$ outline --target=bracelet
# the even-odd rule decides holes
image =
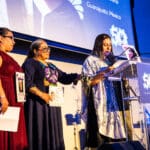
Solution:
[[[3,95],[1,97],[0,95],[0,99],[5,98],[7,97]]]

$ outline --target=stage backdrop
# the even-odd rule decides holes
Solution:
[[[59,48],[64,44],[80,48],[91,50],[93,47],[94,41],[96,36],[101,33],[108,33],[112,37],[115,54],[118,55],[122,52],[121,44],[126,44],[135,45],[134,40],[132,23],[131,12],[132,9],[130,5],[130,0],[52,0],[48,1],[40,0],[0,0],[0,26],[6,26],[19,33],[36,37],[41,37],[51,41],[60,43]],[[24,35],[22,38],[26,38]]]

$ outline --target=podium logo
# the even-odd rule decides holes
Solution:
[[[150,88],[150,74],[146,73],[144,73],[143,76],[143,85],[144,89],[149,90]]]

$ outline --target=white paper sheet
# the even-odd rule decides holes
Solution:
[[[0,130],[4,131],[17,132],[18,128],[19,116],[20,112],[20,108],[18,107],[8,107],[7,111],[3,114],[1,112],[0,117]]]
[[[52,94],[54,94],[54,98],[53,101],[49,101],[49,105],[52,106],[61,106],[63,104],[64,100],[64,87],[58,86],[49,86],[49,92],[50,96]]]

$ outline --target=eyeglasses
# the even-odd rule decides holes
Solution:
[[[42,48],[38,49],[45,53],[46,52],[50,52],[50,48],[48,47],[44,47],[46,48]]]
[[[6,35],[2,36],[10,39],[13,40],[14,40],[14,37],[12,36],[4,36]]]

